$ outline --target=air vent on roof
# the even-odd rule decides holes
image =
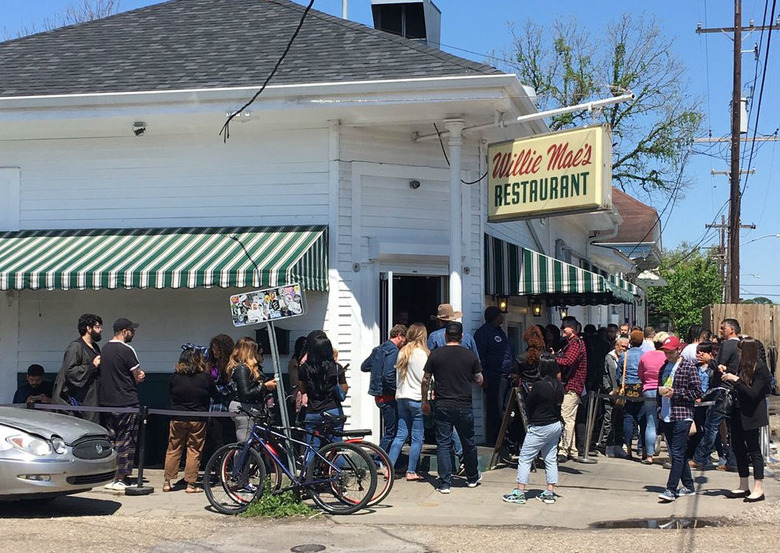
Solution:
[[[440,40],[441,12],[431,0],[372,0],[372,11],[375,29],[384,31],[407,38],[418,40],[427,45],[438,48]]]

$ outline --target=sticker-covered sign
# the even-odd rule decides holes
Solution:
[[[238,327],[289,318],[304,314],[304,297],[300,284],[295,283],[273,288],[247,292],[230,296],[230,303],[231,315],[234,326]]]

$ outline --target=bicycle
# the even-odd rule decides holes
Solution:
[[[251,502],[260,499],[266,490],[266,462],[272,462],[276,479],[269,488],[270,493],[275,494],[290,490],[305,491],[318,507],[331,514],[351,514],[365,507],[374,496],[377,485],[377,471],[374,462],[362,448],[346,442],[333,442],[316,449],[308,443],[286,436],[277,429],[266,425],[270,414],[253,409],[248,412],[254,423],[247,442],[224,445],[214,453],[207,463],[203,480],[203,487],[210,504],[219,512],[226,514],[237,514],[246,510]],[[305,453],[300,459],[296,456],[291,467],[283,458],[287,449],[293,445],[304,448]],[[277,471],[281,471],[290,481],[290,485],[282,486],[282,478]],[[302,461],[309,458],[308,464]]]
[[[344,438],[343,443],[355,444],[367,451],[377,466],[378,482],[374,495],[369,501],[367,506],[372,507],[382,502],[392,490],[394,481],[394,469],[387,452],[378,445],[364,440],[365,436],[370,436],[372,432],[370,429],[357,429],[336,431],[335,427],[343,425],[347,418],[345,415],[336,416],[324,411],[322,420],[313,433],[326,443],[336,443],[333,438]]]

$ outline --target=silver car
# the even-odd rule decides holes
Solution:
[[[104,428],[94,423],[78,418],[39,410],[10,407],[0,407],[0,500],[33,499],[43,499],[85,491],[113,480],[117,464],[116,454]]]

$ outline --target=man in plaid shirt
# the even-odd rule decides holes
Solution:
[[[671,468],[665,490],[657,497],[664,502],[671,502],[682,496],[695,495],[694,484],[689,464],[686,459],[686,447],[694,414],[695,402],[702,394],[698,368],[695,364],[680,357],[682,345],[678,337],[670,336],[663,341],[661,349],[666,353],[667,362],[661,373],[658,392],[661,397],[661,418],[669,449],[671,460]],[[682,481],[683,487],[678,490],[677,486]]]
[[[556,355],[556,359],[561,371],[561,379],[564,386],[565,393],[561,409],[561,414],[564,424],[564,430],[559,448],[560,462],[569,459],[576,460],[578,456],[575,437],[575,428],[577,411],[584,388],[587,375],[587,360],[585,343],[577,334],[578,322],[574,316],[563,317],[561,325],[562,333],[565,342],[562,348]]]

